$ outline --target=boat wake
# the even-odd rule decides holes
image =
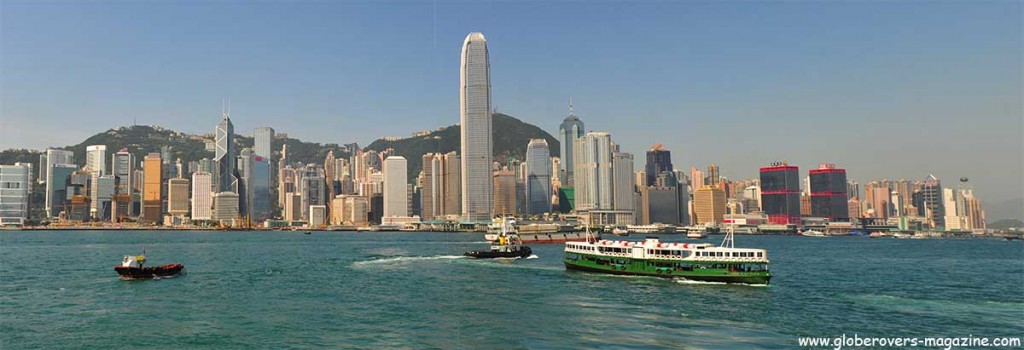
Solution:
[[[534,254],[532,255],[531,255],[525,258],[528,259],[537,259],[540,257]]]
[[[733,285],[755,287],[768,287],[768,284],[759,284],[737,283],[718,282],[710,281],[703,281],[693,280],[678,278],[674,278],[673,282],[681,284],[700,285]]]
[[[368,260],[353,262],[352,267],[358,267],[380,265],[399,264],[418,261],[441,260],[463,259],[468,257],[459,255],[441,255],[439,256],[401,256]]]

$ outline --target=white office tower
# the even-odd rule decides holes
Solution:
[[[490,70],[487,43],[482,33],[473,32],[467,36],[462,49],[460,71],[460,109],[462,174],[462,207],[464,219],[474,221],[486,221],[491,219],[493,206],[492,157],[493,148],[492,136]]]
[[[407,161],[404,157],[398,156],[390,156],[384,161],[383,168],[383,194],[384,198],[383,209],[383,217],[408,217],[408,211],[407,166]]]

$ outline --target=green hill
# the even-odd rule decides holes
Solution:
[[[366,146],[366,150],[382,151],[390,148],[394,149],[396,155],[406,157],[408,164],[409,179],[414,179],[420,172],[422,165],[422,156],[427,153],[437,152],[446,153],[453,151],[461,153],[460,126],[452,125],[425,135],[391,141],[379,139]],[[504,163],[511,159],[523,160],[529,139],[546,138],[552,156],[558,156],[560,148],[557,139],[539,127],[527,123],[508,115],[497,113],[492,116],[492,120],[494,161]]]
[[[185,163],[205,158],[214,158],[214,153],[205,149],[205,138],[199,135],[192,135],[156,127],[138,125],[112,129],[96,134],[78,144],[59,148],[73,151],[76,163],[80,166],[84,164],[86,147],[90,145],[106,145],[108,155],[127,148],[140,162],[147,153],[160,152],[162,147],[168,146],[172,160],[180,158]],[[347,156],[347,151],[337,144],[325,144],[306,142],[291,138],[273,140],[272,145],[276,160],[283,144],[288,144],[289,157],[294,162],[322,164],[329,150],[334,150],[336,156]],[[0,152],[0,164],[12,164],[16,162],[29,162],[38,167],[40,151],[23,149],[9,149]],[[236,134],[235,142],[239,149],[253,146],[253,138]]]
[[[1004,220],[999,220],[988,224],[988,228],[993,229],[1002,229],[1017,228],[1024,227],[1024,221],[1019,220],[1015,219],[1002,219]]]
[[[138,125],[121,127],[96,134],[77,144],[60,148],[74,151],[77,165],[84,165],[86,147],[90,145],[106,145],[108,156],[124,148],[130,150],[140,162],[147,153],[160,152],[162,147],[168,146],[172,160],[180,158],[184,163],[205,158],[213,158],[215,153],[205,150],[205,136],[188,134],[156,127]],[[494,161],[504,163],[511,159],[523,160],[529,139],[540,138],[546,139],[552,156],[559,156],[559,141],[539,127],[521,121],[513,117],[499,113],[493,115],[494,145]],[[460,126],[452,125],[425,135],[390,141],[378,139],[364,149],[382,151],[392,147],[396,154],[407,158],[410,179],[414,179],[420,171],[423,153],[460,151]],[[337,158],[348,157],[347,149],[337,144],[321,144],[287,138],[273,140],[274,160],[278,159],[281,146],[287,143],[290,162],[322,164],[328,152],[332,150]],[[9,149],[0,152],[0,164],[12,164],[16,162],[28,162],[38,167],[40,150]],[[236,134],[235,141],[239,148],[252,147],[254,138]]]

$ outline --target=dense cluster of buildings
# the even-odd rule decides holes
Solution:
[[[703,171],[691,166],[689,172],[674,167],[670,151],[657,143],[647,152],[644,167],[636,171],[634,155],[623,151],[608,132],[587,131],[570,103],[569,114],[559,126],[560,157],[553,157],[546,139],[534,139],[525,144],[525,159],[494,163],[489,53],[484,35],[471,32],[463,42],[460,70],[461,152],[422,154],[422,171],[410,175],[407,160],[390,149],[379,152],[348,144],[344,157],[329,151],[323,163],[303,164],[290,160],[286,144],[274,153],[275,130],[268,127],[254,129],[254,147],[238,150],[229,113],[224,113],[207,145],[214,157],[186,163],[172,159],[166,147],[139,160],[125,148],[109,155],[105,145],[88,146],[84,163],[81,167],[69,150],[49,149],[41,157],[36,175],[29,164],[0,165],[0,225],[22,225],[29,216],[31,181],[38,181],[45,190],[44,215],[52,221],[71,222],[102,221],[116,223],[129,221],[172,226],[193,225],[245,227],[403,225],[446,222],[461,225],[487,225],[495,215],[513,215],[541,219],[570,216],[595,227],[660,224],[683,226],[712,226],[729,223],[774,225],[785,228],[815,223],[863,221],[909,229],[970,231],[985,228],[985,215],[979,200],[963,178],[958,188],[945,188],[932,176],[923,180],[878,180],[865,184],[863,196],[859,184],[847,179],[846,170],[824,163],[801,178],[799,168],[781,161],[762,167],[757,179],[732,180],[721,175],[715,163]]]

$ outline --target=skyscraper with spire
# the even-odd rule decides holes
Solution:
[[[465,220],[488,220],[492,217],[493,203],[492,162],[493,146],[492,141],[491,92],[489,58],[486,40],[482,33],[474,32],[467,36],[462,47],[460,71],[460,113],[462,168],[462,213]]]
[[[574,181],[574,160],[573,143],[578,139],[584,136],[585,131],[583,121],[574,114],[572,99],[569,100],[569,115],[562,122],[559,129],[560,153],[561,158],[559,165],[560,167],[558,176],[563,182],[563,187],[573,187]]]
[[[236,152],[233,138],[234,134],[233,125],[230,120],[229,113],[226,109],[222,114],[221,122],[215,127],[215,159],[217,186],[218,192],[232,192],[237,193],[238,189],[238,180],[236,176]]]

